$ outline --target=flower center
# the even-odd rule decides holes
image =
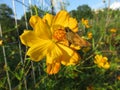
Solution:
[[[64,41],[62,40],[66,39],[66,34],[65,30],[61,29],[57,29],[59,30],[55,30],[53,33],[53,39],[57,40],[58,41]]]

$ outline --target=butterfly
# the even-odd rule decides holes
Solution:
[[[66,37],[70,44],[72,44],[76,46],[85,47],[91,46],[91,44],[87,41],[81,37],[79,36],[80,35],[72,31],[69,27],[65,27],[66,35]]]

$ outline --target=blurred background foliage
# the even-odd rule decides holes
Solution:
[[[88,40],[92,45],[92,47],[88,50],[84,48],[79,51],[78,51],[82,57],[82,59],[78,65],[74,66],[67,66],[69,67],[62,66],[62,67],[59,73],[55,75],[50,75],[46,74],[45,69],[46,68],[44,60],[40,62],[36,63],[37,62],[31,62],[29,57],[28,57],[22,62],[20,61],[21,56],[23,59],[27,56],[25,56],[26,47],[22,45],[21,46],[22,57],[21,55],[20,57],[19,48],[19,35],[24,32],[22,31],[27,28],[32,29],[29,24],[29,20],[31,16],[31,15],[35,15],[37,14],[41,17],[42,17],[47,13],[53,13],[53,11],[55,15],[54,7],[51,2],[52,9],[51,7],[51,10],[44,10],[40,7],[34,6],[36,5],[29,6],[27,11],[24,13],[26,14],[21,17],[22,18],[17,20],[17,26],[16,26],[13,12],[11,8],[5,4],[0,4],[0,22],[2,30],[2,37],[0,37],[0,39],[4,41],[3,42],[0,46],[0,90],[6,90],[10,89],[9,84],[8,86],[7,80],[6,71],[8,71],[10,79],[11,85],[11,89],[14,90],[34,90],[32,89],[39,90],[120,90],[120,10],[112,10],[106,7],[106,8],[98,10],[97,11],[93,10],[87,5],[78,6],[76,10],[73,10],[69,12],[72,17],[76,18],[79,24],[79,31],[81,35],[85,38],[87,38],[87,33],[91,32],[92,34],[92,39],[88,39]],[[93,61],[96,54],[102,54],[105,56],[107,56],[110,63],[110,69],[106,70],[99,68],[95,65]],[[91,27],[89,28],[85,28],[81,21],[83,17],[84,18],[88,20]],[[109,32],[112,28],[117,29],[116,33]],[[64,9],[68,6],[64,3],[61,7],[61,9]],[[4,61],[4,57],[6,57],[8,66],[6,66]],[[5,51],[6,56],[4,56],[3,49],[3,45],[5,48],[6,53]],[[28,26],[26,26],[26,21],[28,24]],[[27,16],[26,18],[24,17]],[[18,33],[17,31],[18,28]]]

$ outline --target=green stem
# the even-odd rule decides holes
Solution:
[[[6,55],[5,48],[3,44],[2,48],[4,57],[5,67],[7,69],[5,69],[7,77],[7,81],[9,86],[9,90],[12,90],[11,87],[10,77],[8,71],[8,67]],[[0,35],[2,38],[2,32],[1,23],[0,26]]]
[[[35,13],[38,17],[38,11],[36,6],[34,6]]]

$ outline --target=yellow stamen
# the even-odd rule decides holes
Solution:
[[[55,30],[53,34],[53,39],[58,40],[56,41],[61,41],[65,39],[66,38],[66,34],[65,30],[59,29],[57,30]]]

